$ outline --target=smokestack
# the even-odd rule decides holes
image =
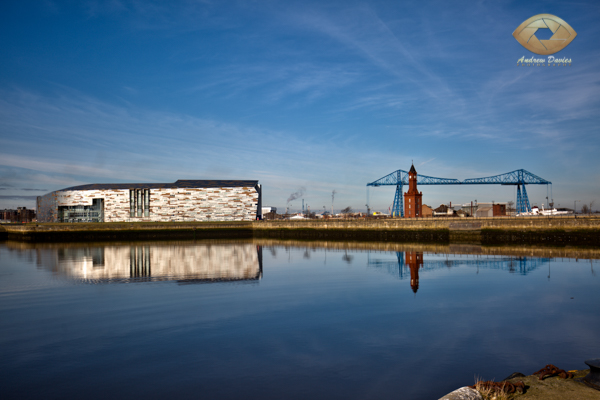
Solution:
[[[333,190],[332,193],[332,199],[331,214],[333,217],[333,207],[335,194],[337,193],[336,190]]]

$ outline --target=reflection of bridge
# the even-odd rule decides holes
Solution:
[[[505,270],[511,273],[517,273],[521,275],[525,275],[537,269],[541,266],[549,262],[551,258],[539,258],[517,257],[495,256],[483,258],[465,259],[460,259],[452,260],[448,258],[441,260],[423,259],[423,252],[408,252],[396,252],[396,260],[390,260],[372,259],[370,252],[368,255],[368,266],[384,270],[392,275],[396,276],[401,280],[410,278],[413,291],[416,292],[418,288],[419,272],[425,272],[432,271],[444,268],[449,268],[463,266],[491,269]]]
[[[457,179],[440,178],[417,174],[417,185],[475,185],[486,184],[517,185],[517,212],[521,213],[531,211],[531,208],[525,185],[530,184],[547,185],[547,189],[552,183],[523,169],[519,169],[514,171],[498,175],[488,177],[468,179],[461,181]],[[408,185],[408,172],[403,170],[397,170],[373,182],[367,184],[367,206],[369,206],[368,191],[368,187],[372,186],[376,187],[389,185],[396,186],[396,191],[391,215],[404,217],[403,197],[402,195],[403,185]]]

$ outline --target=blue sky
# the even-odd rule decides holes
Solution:
[[[285,209],[290,194],[305,187],[304,200],[313,209],[331,208],[331,191],[336,190],[334,208],[366,209],[366,184],[398,169],[408,170],[413,160],[419,174],[461,179],[489,176],[524,168],[552,182],[555,205],[572,207],[575,200],[600,206],[600,23],[600,6],[597,2],[439,1],[172,1],[50,1],[1,3],[0,16],[0,209],[35,205],[34,196],[81,183],[172,182],[178,179],[254,179],[263,184],[264,204]],[[579,36],[555,56],[573,59],[570,67],[518,67],[518,58],[535,56],[512,38],[512,32],[526,19],[541,12],[557,15],[571,25]],[[500,186],[422,186],[424,204],[515,200],[515,188]],[[393,201],[394,187],[370,189],[371,208],[386,211]],[[546,187],[527,186],[532,203],[545,203]],[[301,209],[301,201],[294,200],[291,209]]]

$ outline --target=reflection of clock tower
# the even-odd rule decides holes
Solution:
[[[422,267],[423,263],[423,252],[405,252],[405,258],[406,256],[405,262],[408,266],[410,270],[411,278],[410,284],[413,291],[415,293],[417,292],[419,285],[419,277],[418,270]]]
[[[404,214],[405,218],[413,218],[422,216],[422,192],[418,192],[417,187],[417,173],[413,165],[411,165],[411,169],[409,171],[409,189],[404,195],[404,204],[405,210]]]

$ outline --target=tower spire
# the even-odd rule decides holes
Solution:
[[[417,191],[417,172],[415,168],[413,162],[409,171],[409,181],[408,183],[409,189],[404,195],[404,203],[405,211],[404,216],[409,218],[420,217],[422,211],[421,207],[422,201],[422,193]]]

